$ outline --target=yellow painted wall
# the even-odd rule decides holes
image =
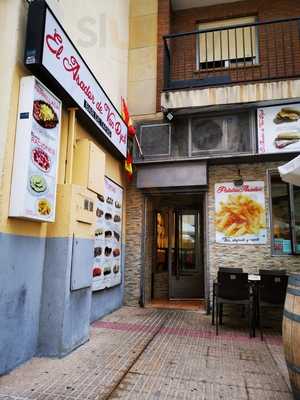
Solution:
[[[1,85],[0,92],[0,232],[37,237],[70,235],[74,225],[66,226],[66,222],[60,223],[58,218],[55,224],[18,220],[8,217],[10,191],[16,128],[20,78],[31,74],[23,65],[24,44],[27,18],[27,6],[24,0],[0,0],[0,21],[3,32],[2,37],[2,54],[6,55],[0,62]],[[56,4],[56,0],[50,0],[57,6],[56,10],[65,28],[108,94],[119,109],[121,95],[126,97],[127,91],[128,22],[129,4],[128,0],[113,0],[109,2],[101,2],[97,0],[82,1],[78,0],[75,8],[73,0],[61,0]],[[76,138],[89,138],[106,153],[106,165],[103,173],[121,185],[125,187],[123,167],[123,163],[107,152],[80,124],[76,122]],[[67,149],[69,118],[68,110],[64,108],[62,115],[62,125],[58,177],[58,185],[65,184],[65,163],[67,156]],[[97,25],[99,42],[89,46],[84,46],[83,41],[89,38],[86,32],[88,17],[106,18],[105,30]],[[85,237],[87,229],[77,225],[76,229]],[[105,32],[106,42],[101,43],[100,32]],[[68,200],[62,206],[68,212]],[[79,188],[72,188],[70,192],[77,192]]]
[[[65,29],[80,52],[116,107],[120,109],[120,102],[121,96],[127,97],[128,54],[129,30],[129,0],[51,0]]]
[[[133,116],[154,114],[156,111],[156,94],[157,62],[157,28],[158,0],[130,0],[130,31],[129,52],[128,75],[128,102],[130,111]]]

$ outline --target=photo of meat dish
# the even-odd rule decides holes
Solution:
[[[120,250],[117,248],[113,250],[113,256],[116,257],[120,255]]]
[[[99,218],[101,218],[104,213],[100,208],[97,208],[96,211],[96,216]]]
[[[102,273],[101,268],[97,267],[93,269],[93,277],[101,276]]]
[[[114,265],[113,270],[113,271],[115,274],[119,272],[119,265]]]
[[[119,209],[121,209],[121,205],[119,201],[115,201],[115,207]]]
[[[105,238],[111,238],[112,236],[112,231],[105,231]]]
[[[105,213],[105,219],[108,220],[112,219],[112,214],[108,213]]]
[[[104,252],[105,256],[110,256],[111,252],[112,252],[112,248],[106,247],[105,248]]]
[[[285,123],[294,122],[298,121],[300,118],[300,110],[288,107],[283,107],[277,114],[274,120],[274,123],[277,124]]]
[[[113,199],[111,197],[107,197],[106,202],[108,204],[112,205],[113,203]]]
[[[50,105],[42,100],[35,100],[33,106],[33,116],[37,123],[44,128],[49,129],[55,128],[58,123],[58,118],[56,114],[51,105]]]
[[[117,241],[121,240],[120,239],[120,234],[118,232],[114,231],[114,236]]]
[[[49,155],[42,149],[39,147],[37,147],[32,150],[32,159],[35,165],[44,172],[49,172],[50,168],[51,168],[51,164]]]
[[[111,272],[111,268],[109,267],[105,267],[104,270],[104,276],[109,275]]]
[[[114,222],[120,222],[121,221],[121,217],[119,215],[115,215],[114,218]]]
[[[96,247],[94,250],[94,257],[96,257],[101,256],[102,252],[102,248],[100,247]]]

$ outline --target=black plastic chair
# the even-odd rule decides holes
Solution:
[[[215,321],[215,307],[216,287],[217,281],[214,281],[213,284],[213,289],[212,308],[212,325],[214,325]],[[243,269],[241,268],[229,267],[220,267],[218,271],[218,272],[237,273],[242,273],[243,271]]]
[[[277,308],[283,311],[285,300],[288,281],[288,275],[282,274],[283,273],[277,274],[262,273],[260,274],[261,278],[259,286],[258,305],[258,311],[261,320],[262,312],[262,308]]]
[[[250,286],[248,282],[248,273],[239,273],[218,272],[218,281],[216,285],[215,301],[216,303],[216,335],[218,335],[219,329],[219,324],[222,325],[222,320],[223,308],[223,304],[238,305],[248,306],[249,328],[249,336],[252,337],[253,333],[253,297],[251,293]]]

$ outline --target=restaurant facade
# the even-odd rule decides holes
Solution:
[[[259,269],[284,269],[290,272],[300,270],[299,223],[300,214],[299,189],[282,181],[277,168],[299,154],[300,110],[300,44],[299,28],[300,7],[291,1],[207,1],[161,0],[135,22],[142,24],[145,19],[157,18],[157,23],[146,37],[134,43],[135,50],[140,56],[140,65],[129,76],[129,104],[138,128],[140,148],[136,147],[135,162],[136,178],[128,189],[127,196],[131,199],[126,208],[126,220],[135,223],[129,227],[128,223],[125,287],[125,301],[132,305],[171,300],[203,299],[209,312],[213,281],[220,267],[242,267],[245,272],[258,273]],[[146,90],[149,96],[132,96]],[[147,61],[142,54],[147,50]]]
[[[0,62],[1,82],[0,214],[0,375],[8,372],[18,365],[34,356],[62,357],[87,341],[91,322],[120,307],[123,301],[124,281],[125,232],[126,181],[124,171],[124,160],[127,154],[127,127],[121,116],[121,97],[127,97],[128,28],[129,2],[118,0],[110,2],[89,1],[75,6],[73,1],[39,0],[31,2],[20,0],[0,2],[0,18],[3,28],[3,55]]]
[[[0,138],[0,375],[34,356],[62,357],[89,340],[90,323],[123,305],[146,306],[155,300],[202,299],[209,312],[213,281],[220,266],[241,267],[247,272],[256,272],[261,268],[300,271],[299,202],[298,188],[282,182],[276,169],[300,153],[300,48],[299,27],[300,7],[292,1],[274,1],[164,0],[125,0],[76,2],[69,0],[28,1],[0,2],[5,58],[1,58]],[[121,97],[126,98],[137,129],[134,153],[134,178],[128,185],[124,171],[127,142],[127,128],[120,114]]]

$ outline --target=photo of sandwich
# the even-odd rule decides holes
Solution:
[[[296,143],[300,141],[300,131],[292,131],[288,132],[281,132],[277,134],[274,140],[275,147],[278,149],[281,149],[286,147],[294,143]]]
[[[300,109],[297,109],[289,107],[283,107],[276,115],[274,121],[275,124],[287,123],[291,122],[295,122],[299,120],[300,118]]]

